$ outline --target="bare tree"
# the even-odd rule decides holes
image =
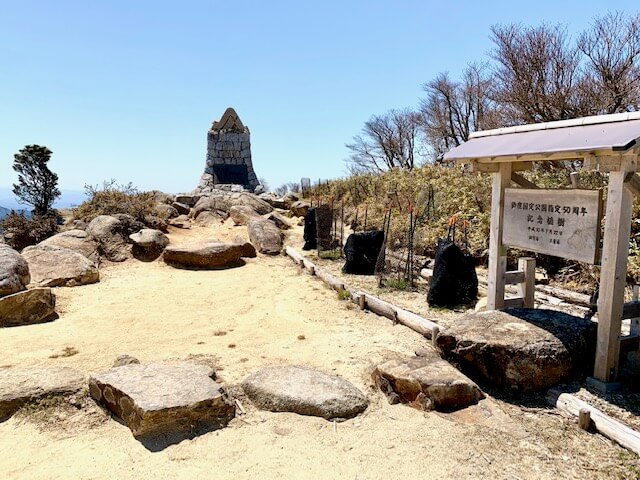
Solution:
[[[447,73],[441,73],[433,80],[423,85],[423,89],[427,92],[427,98],[422,100],[420,109],[427,143],[436,161],[441,161],[443,154],[453,147],[459,145],[468,139],[470,134],[478,129],[494,128],[500,126],[500,114],[496,104],[492,101],[491,97],[494,87],[492,80],[488,77],[486,66],[477,64],[471,64],[464,70],[462,80],[458,82],[451,79]]]
[[[353,142],[345,146],[352,152],[347,162],[351,171],[356,172],[372,171],[379,172],[394,168],[413,169],[416,165],[417,156],[418,138],[420,134],[421,118],[418,113],[410,109],[392,110],[383,115],[375,115],[365,123],[361,133],[353,138]]]
[[[640,13],[628,18],[622,12],[615,12],[595,19],[590,30],[585,31],[580,37],[577,46],[586,58],[586,77],[584,83],[585,96],[593,107],[592,114],[607,114],[640,109]]]

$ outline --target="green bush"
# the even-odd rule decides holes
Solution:
[[[17,250],[21,250],[28,246],[36,244],[50,237],[58,232],[58,223],[56,215],[28,218],[21,212],[13,211],[0,222],[0,229],[3,233],[6,241],[8,245]]]
[[[72,211],[74,220],[81,220],[88,222],[100,215],[106,215],[127,214],[139,221],[144,222],[146,215],[153,215],[153,208],[156,203],[155,192],[139,192],[131,183],[124,185],[117,184],[115,180],[111,180],[100,186],[85,185],[85,189],[88,199]]]

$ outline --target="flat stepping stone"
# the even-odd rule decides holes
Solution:
[[[589,320],[550,310],[513,308],[502,311],[493,311],[468,314],[459,318],[448,328],[439,334],[436,340],[436,346],[446,357],[453,360],[476,381],[496,387],[527,391],[545,390],[557,384],[568,380],[582,369],[591,371],[595,352],[597,325]]]
[[[14,327],[47,322],[58,318],[55,309],[56,299],[50,288],[36,288],[23,291],[0,298],[0,327]]]
[[[90,393],[93,398],[112,412],[128,426],[136,438],[168,437],[182,439],[226,425],[235,416],[235,406],[229,399],[222,387],[211,378],[214,373],[213,369],[205,365],[183,361],[143,364],[129,364],[116,367],[101,373],[92,374],[89,380]]]
[[[242,244],[230,244],[219,242],[199,242],[186,244],[168,246],[164,251],[163,258],[166,263],[172,266],[185,268],[202,269],[210,269],[230,267],[241,265],[241,258],[244,254],[245,250]]]
[[[257,408],[274,412],[290,412],[306,415],[322,417],[326,419],[342,418],[351,418],[363,412],[368,407],[368,400],[362,392],[349,382],[340,377],[328,374],[301,366],[271,366],[263,369],[247,377],[242,384],[245,393]]]
[[[76,370],[68,367],[52,366],[46,367],[9,368],[0,369],[0,421],[4,420],[12,415],[24,405],[44,398],[59,395],[69,395],[80,391],[84,386],[86,381],[84,375]]]
[[[424,356],[409,357],[405,356],[388,361],[376,367],[372,375],[375,383],[387,396],[391,404],[401,402],[424,411],[435,410],[447,412],[467,407],[476,403],[486,397],[476,384],[432,351]]]

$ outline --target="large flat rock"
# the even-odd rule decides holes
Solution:
[[[34,285],[43,287],[76,286],[99,282],[99,272],[94,262],[82,254],[70,249],[40,244],[40,245],[25,248],[22,253],[23,257],[27,260],[31,274],[31,281]]]
[[[59,247],[69,249],[81,254],[89,259],[93,261],[99,260],[96,241],[84,230],[74,229],[58,233],[42,241],[37,245],[42,246]]]
[[[280,230],[275,223],[270,220],[261,217],[259,218],[249,218],[247,224],[247,228],[250,240],[259,252],[270,255],[275,255],[280,254],[283,246],[283,236]]]
[[[593,364],[597,327],[593,322],[560,312],[541,309],[514,309],[466,314],[459,318],[447,329],[438,335],[436,344],[443,354],[460,365],[464,371],[479,382],[498,387],[527,391],[544,390],[566,380],[581,370],[590,371]]]
[[[210,366],[184,361],[145,364],[129,364],[91,375],[89,382],[90,393],[93,398],[112,412],[128,426],[135,437],[180,436],[189,437],[196,433],[224,426],[235,415],[235,406],[228,398],[221,385],[215,382],[211,377],[214,373]]]
[[[349,382],[340,377],[328,374],[301,366],[271,366],[263,369],[247,377],[242,384],[245,393],[258,408],[275,412],[290,412],[306,415],[322,417],[326,419],[341,418],[351,418],[363,412],[368,407],[368,401],[362,392]]]
[[[485,396],[478,386],[454,367],[431,350],[429,355],[410,357],[403,356],[386,362],[376,367],[372,375],[375,383],[387,396],[391,403],[405,403],[422,410],[454,411],[475,404]]]
[[[49,366],[51,367],[8,368],[0,369],[0,421],[9,417],[25,404],[47,397],[59,395],[73,394],[81,390],[85,384],[85,379],[83,374],[69,367]]]
[[[164,250],[163,258],[166,263],[170,265],[183,268],[204,269],[212,269],[236,266],[241,264],[241,258],[244,254],[245,250],[242,244],[230,244],[215,241],[211,242],[201,242],[175,245],[171,245]]]
[[[53,320],[57,317],[55,310],[56,299],[50,288],[36,288],[23,291],[4,297],[0,298],[0,327],[14,327],[46,322]]]

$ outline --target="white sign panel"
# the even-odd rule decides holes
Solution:
[[[503,244],[539,253],[551,255],[593,264],[598,262],[598,254],[600,246],[600,229],[602,210],[601,191],[593,190],[553,190],[508,188],[505,190]]]

